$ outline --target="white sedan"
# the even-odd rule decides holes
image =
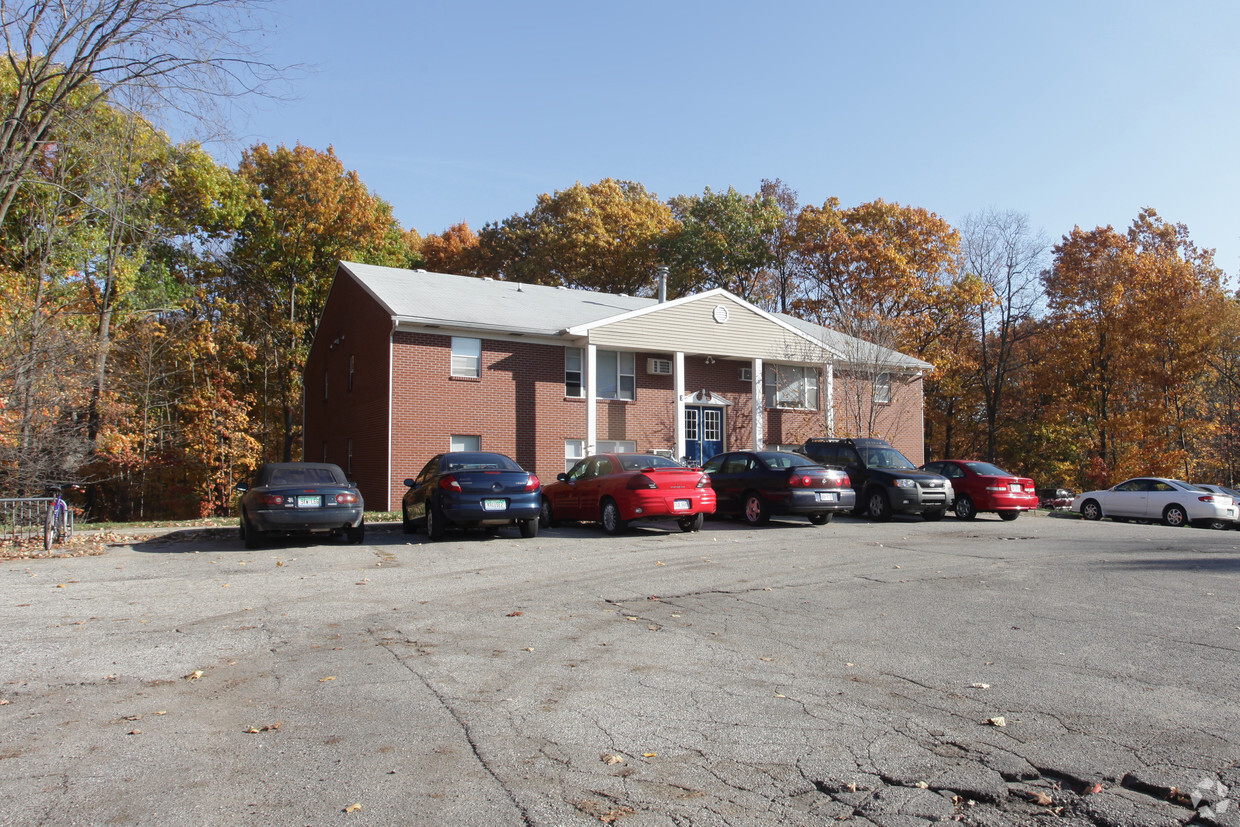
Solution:
[[[1142,477],[1127,480],[1107,490],[1089,491],[1076,495],[1071,508],[1086,520],[1099,520],[1107,516],[1117,521],[1137,520],[1161,520],[1164,524],[1177,527],[1190,523],[1207,523],[1219,520],[1236,520],[1237,508],[1230,496],[1215,493],[1183,481],[1163,478]]]

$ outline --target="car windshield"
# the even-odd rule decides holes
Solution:
[[[657,455],[635,454],[622,454],[616,456],[624,470],[641,470],[653,468],[677,468],[682,469],[686,467],[671,459]]]
[[[755,454],[771,469],[788,469],[809,466],[818,466],[817,462],[798,454],[783,452],[759,452]]]
[[[888,468],[914,470],[915,466],[899,451],[891,447],[858,445],[857,448],[864,464],[868,468]]]
[[[522,470],[514,461],[501,454],[479,452],[447,453],[443,460],[442,470],[450,472],[473,471],[518,471]]]
[[[984,476],[1015,476],[1004,469],[990,463],[984,462],[967,462],[963,464],[977,474]]]

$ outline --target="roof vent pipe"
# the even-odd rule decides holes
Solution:
[[[657,291],[658,302],[662,303],[667,301],[667,282],[669,267],[665,265],[659,265],[656,267]]]

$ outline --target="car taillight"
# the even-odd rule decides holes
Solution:
[[[1212,495],[1208,496],[1199,496],[1199,501],[1206,503],[1213,503],[1226,502],[1225,498],[1220,497]]]
[[[695,487],[695,488],[700,489],[708,487],[712,487],[710,476],[706,474],[702,474],[699,479]]]
[[[530,474],[525,485],[523,490],[526,492],[531,492],[538,489],[540,486],[540,480],[536,475]]]
[[[817,482],[815,477],[794,471],[789,474],[788,485],[791,487],[815,487]]]
[[[626,488],[630,490],[649,489],[657,489],[657,484],[650,477],[645,474],[635,474],[628,482]]]
[[[356,494],[345,492],[343,493],[338,493],[335,497],[336,504],[347,505],[356,504],[359,498]]]
[[[438,484],[440,488],[451,491],[462,492],[462,489],[460,484],[453,475],[446,475],[448,476],[441,477]]]
[[[282,495],[274,494],[265,494],[260,497],[260,504],[270,506],[278,506],[284,504],[284,498]]]

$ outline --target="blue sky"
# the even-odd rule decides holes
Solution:
[[[1197,246],[1217,249],[1217,262],[1232,278],[1240,273],[1240,163],[1240,3],[1232,2],[905,2],[581,2],[417,2],[274,0],[274,25],[265,42],[275,63],[310,65],[290,101],[257,103],[236,123],[240,147],[257,143],[329,147],[393,208],[400,222],[427,235],[464,220],[476,229],[532,208],[539,194],[609,177],[637,181],[662,198],[730,187],[752,194],[764,178],[781,178],[808,205],[837,195],[846,207],[878,198],[926,208],[957,224],[968,214],[992,207],[1023,212],[1055,242],[1077,225],[1127,227],[1145,205],[1188,227]],[[216,153],[235,166],[239,151]]]

